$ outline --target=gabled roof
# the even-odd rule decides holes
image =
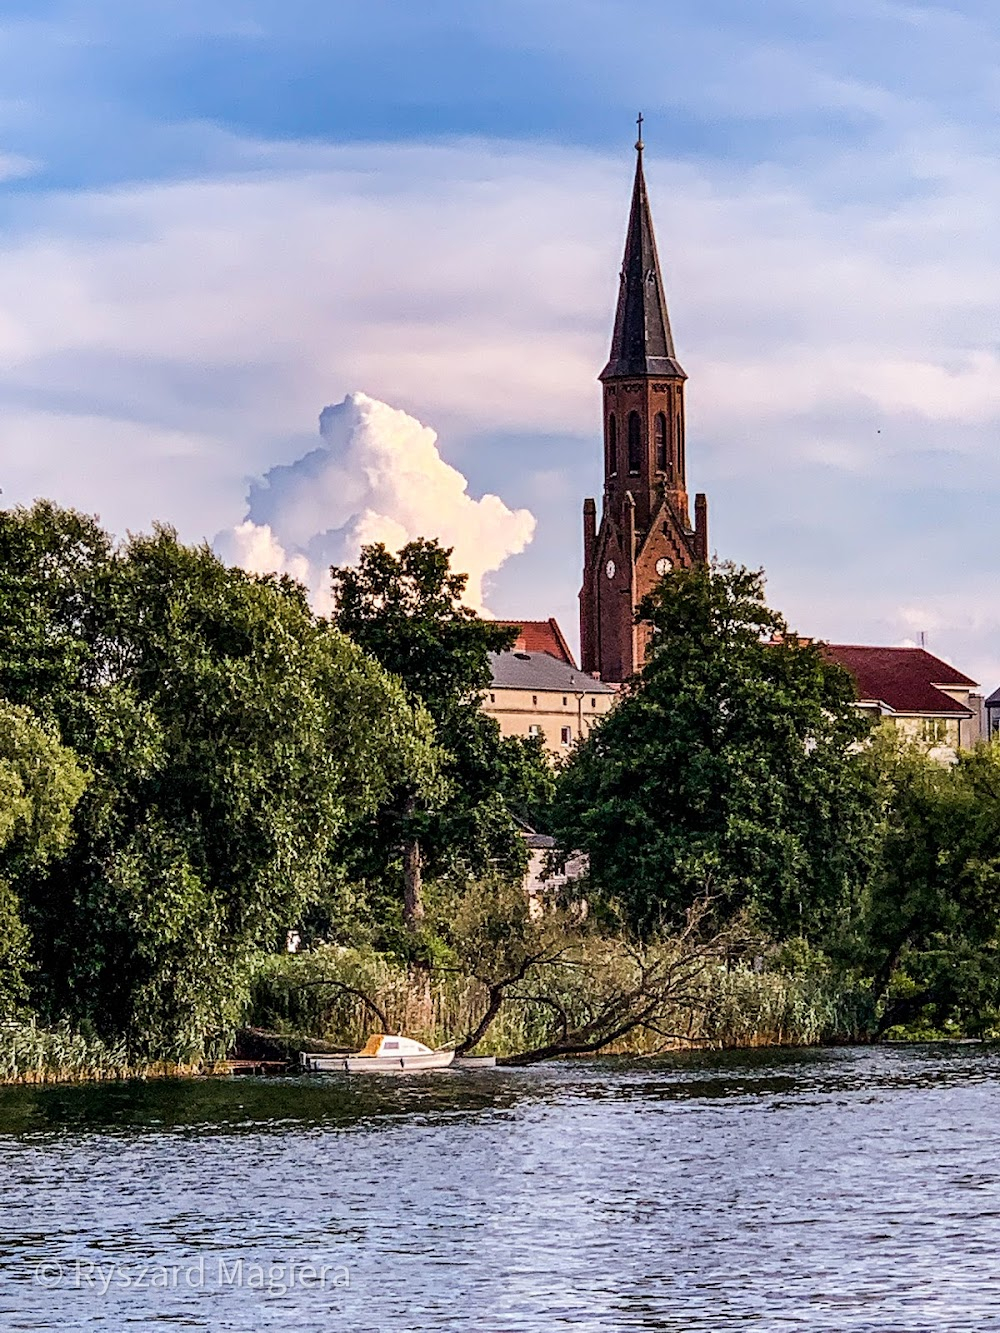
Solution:
[[[1000,688],[999,688],[991,694],[985,701],[986,705],[991,706],[1000,706]]]
[[[824,644],[822,648],[824,654],[844,667],[854,676],[861,701],[876,701],[895,713],[925,713],[970,716],[970,710],[938,688],[975,688],[976,682],[922,648]]]
[[[589,694],[606,694],[615,693],[613,686],[590,676],[572,665],[558,660],[545,652],[514,651],[491,655],[492,683],[497,688]]]
[[[642,140],[636,143],[637,161],[615,321],[609,360],[601,375],[600,380],[622,376],[653,375],[684,379],[686,375],[676,358],[643,170]]]
[[[505,627],[516,628],[521,632],[514,646],[515,650],[546,653],[574,668],[575,662],[571,651],[556,620],[550,618],[543,621],[520,621],[504,620],[495,623]]]

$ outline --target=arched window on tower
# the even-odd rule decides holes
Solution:
[[[639,413],[633,411],[628,416],[628,471],[630,475],[637,475],[641,469],[641,425]]]
[[[606,464],[608,475],[612,476],[617,475],[618,465],[617,423],[615,415],[611,414],[608,421],[606,450],[607,454]]]
[[[655,450],[656,468],[659,472],[666,473],[668,464],[667,455],[667,423],[665,414],[661,412],[656,415],[654,435],[655,439]]]

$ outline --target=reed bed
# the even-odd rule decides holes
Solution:
[[[122,1044],[109,1044],[61,1025],[48,1029],[39,1027],[31,1020],[6,1020],[0,1024],[0,1084],[41,1084],[186,1076],[225,1071],[225,1062],[185,1062],[170,1060],[153,1061],[132,1059]]]
[[[412,973],[390,957],[360,950],[328,946],[300,955],[268,958],[262,962],[253,985],[249,1023],[272,1031],[306,1035],[340,1046],[356,1048],[383,1025],[356,992],[366,994],[383,1011],[389,1030],[402,1031],[434,1046],[460,1038],[475,1025],[486,1004],[486,987],[468,976],[453,972]],[[607,1049],[612,1053],[639,1055],[686,1047],[741,1048],[781,1045],[812,1045],[862,1039],[871,1026],[871,1004],[864,986],[833,976],[797,975],[718,963],[707,968],[700,984],[700,1003],[663,1012],[656,1033],[639,1029]],[[476,1053],[507,1055],[543,1044],[551,1032],[552,1008],[526,1002],[506,1004]],[[577,986],[575,994],[559,997],[571,1005],[585,1009],[588,995]]]

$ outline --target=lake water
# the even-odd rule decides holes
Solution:
[[[555,1330],[878,1330],[1000,1330],[1000,1053],[988,1047],[924,1047],[682,1056],[650,1062],[599,1060],[537,1067],[391,1078],[334,1076],[273,1080],[219,1080],[0,1091],[0,1330],[204,1329],[219,1333],[434,1330],[527,1333]]]

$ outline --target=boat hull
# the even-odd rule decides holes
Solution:
[[[451,1065],[455,1057],[455,1051],[443,1051],[414,1054],[401,1054],[370,1056],[353,1055],[337,1056],[303,1055],[303,1062],[307,1070],[315,1072],[384,1073],[401,1073],[443,1069]]]

